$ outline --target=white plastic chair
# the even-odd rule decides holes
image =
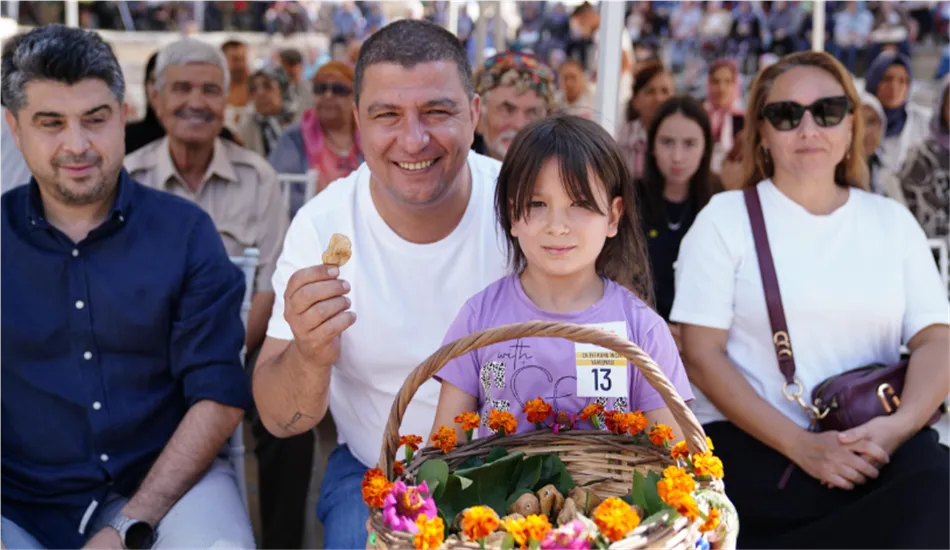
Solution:
[[[243,256],[231,257],[231,261],[242,270],[245,280],[245,291],[241,308],[241,318],[246,330],[248,321],[248,316],[252,300],[257,267],[259,263],[259,250],[255,248],[246,248]],[[229,457],[234,469],[243,501],[246,509],[248,505],[248,499],[245,472],[245,448],[243,440],[243,422],[241,422],[229,440]],[[246,348],[241,349],[241,361],[243,366],[246,358]]]
[[[316,193],[318,174],[317,170],[310,170],[305,174],[290,174],[284,173],[278,174],[277,178],[284,201],[287,212],[291,213],[291,191],[294,185],[302,185],[304,189],[304,203],[310,200]]]

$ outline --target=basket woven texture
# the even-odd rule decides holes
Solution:
[[[558,455],[578,486],[587,485],[590,490],[603,497],[629,494],[634,472],[639,471],[645,475],[649,469],[661,473],[664,468],[674,463],[668,452],[656,447],[636,445],[628,437],[598,430],[571,430],[555,433],[548,429],[475,439],[446,454],[431,447],[421,450],[400,478],[407,481],[414,481],[420,465],[430,458],[442,458],[454,470],[472,456],[486,457],[493,447],[500,446],[511,452],[523,451],[527,456],[554,453]],[[451,360],[474,350],[496,343],[530,337],[564,338],[574,342],[592,344],[614,351],[629,360],[659,394],[673,415],[692,454],[708,451],[704,431],[675,388],[652,358],[632,342],[599,328],[559,322],[534,321],[492,328],[471,334],[443,346],[416,368],[407,378],[395,400],[386,426],[379,464],[389,479],[393,479],[393,467],[399,442],[399,430],[404,413],[417,390]],[[610,546],[616,549],[665,548],[693,549],[700,536],[698,528],[701,521],[691,522],[681,517],[670,525],[655,524],[639,526],[625,539]],[[376,534],[376,547],[380,549],[412,548],[412,534],[393,530],[383,523],[381,511],[377,509],[371,513],[371,525]],[[477,542],[447,540],[443,548],[481,548]],[[716,482],[710,487],[721,492],[722,482]],[[490,543],[487,548],[501,548]]]

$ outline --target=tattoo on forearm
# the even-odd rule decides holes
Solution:
[[[313,420],[315,418],[299,411],[297,411],[287,423],[281,424],[281,427],[286,430],[289,431],[293,430],[296,424],[305,419]]]

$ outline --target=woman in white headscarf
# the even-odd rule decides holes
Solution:
[[[887,117],[884,109],[879,100],[873,95],[867,92],[860,92],[862,104],[861,113],[865,123],[864,148],[868,163],[870,178],[869,185],[872,192],[892,198],[904,204],[904,200],[899,181],[896,175],[883,161],[881,145],[887,130]]]

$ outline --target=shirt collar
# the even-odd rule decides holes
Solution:
[[[118,219],[122,222],[131,209],[132,197],[132,181],[127,171],[123,168],[119,173],[116,192],[116,196],[107,219]],[[29,191],[26,195],[26,208],[27,218],[31,225],[31,229],[46,229],[51,227],[46,217],[38,184],[33,176],[29,183]]]
[[[208,181],[212,176],[216,176],[226,181],[237,182],[237,176],[228,158],[227,152],[220,138],[215,138],[211,161],[202,180],[202,184]],[[173,179],[184,186],[184,180],[179,174],[170,154],[169,139],[166,135],[163,139],[156,152],[158,156],[156,165],[158,182],[167,190],[170,181]]]

